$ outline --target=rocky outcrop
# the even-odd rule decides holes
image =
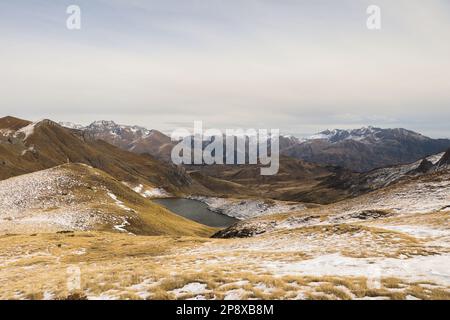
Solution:
[[[450,165],[450,149],[448,149],[441,159],[439,161],[436,166],[439,168],[441,167],[448,166]]]

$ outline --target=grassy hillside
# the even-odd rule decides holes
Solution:
[[[209,236],[214,230],[176,215],[136,193],[119,181],[106,173],[83,164],[67,164],[53,168],[0,181],[0,215],[2,219],[0,226],[0,233],[34,233],[81,230],[95,230],[146,235],[174,235]]]
[[[161,162],[148,155],[138,155],[113,146],[101,140],[96,140],[80,131],[67,129],[49,120],[44,120],[37,123],[30,123],[24,120],[7,117],[0,119],[0,179],[4,179],[18,175],[45,169],[66,163],[83,163],[102,170],[113,176],[117,179],[135,184],[141,183],[145,185],[160,187],[174,194],[190,191],[207,192],[204,187],[194,181],[185,173],[183,169],[167,163]]]

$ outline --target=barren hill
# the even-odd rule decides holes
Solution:
[[[181,192],[185,190],[194,190],[206,192],[203,187],[198,184],[185,174],[184,170],[169,163],[160,162],[149,155],[140,155],[120,149],[101,140],[96,140],[80,131],[65,128],[54,122],[47,120],[31,123],[23,120],[9,118],[0,118],[0,160],[0,179],[2,179],[49,168],[66,163],[83,163],[102,170],[110,174],[117,179],[131,184],[162,188],[172,193]]]
[[[19,176],[0,181],[0,233],[37,233],[63,231],[103,231],[149,235],[208,235],[212,229],[173,214],[133,191],[111,176],[99,170],[83,164],[66,164],[49,169]]]

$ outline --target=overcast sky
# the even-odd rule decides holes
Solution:
[[[126,124],[136,124],[165,131],[181,126],[192,126],[194,120],[203,120],[208,127],[229,128],[280,128],[282,132],[302,135],[333,128],[353,128],[370,125],[385,127],[406,127],[433,137],[450,137],[450,0],[309,0],[161,0],[157,1],[131,0],[12,1],[0,0],[0,114],[17,116],[33,120],[48,118],[85,124],[95,120],[104,119]],[[382,12],[382,29],[377,32],[366,28],[366,10],[369,4],[380,5]],[[72,4],[80,5],[82,11],[81,30],[67,30],[66,25],[66,7]]]

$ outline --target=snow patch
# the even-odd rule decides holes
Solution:
[[[122,182],[122,183],[130,188],[135,192],[141,195],[142,197],[151,199],[154,198],[167,198],[173,196],[165,190],[166,189],[156,187],[154,188],[150,187],[146,187],[142,184],[137,185],[133,187],[131,183],[126,182]]]
[[[146,198],[165,198],[170,197],[170,194],[166,192],[163,188],[155,188],[151,189],[148,189],[143,192],[143,196]]]
[[[30,147],[22,151],[21,154],[23,156],[27,154],[29,152],[33,153],[37,151],[35,150],[34,146],[30,146]]]
[[[53,293],[49,291],[45,291],[43,295],[43,300],[53,300],[55,297],[54,293]]]
[[[37,123],[38,122],[34,122],[16,131],[16,136],[21,133],[25,135],[23,139],[24,140],[28,140],[26,139],[34,133],[34,131],[35,127]]]
[[[125,205],[124,204],[123,202],[118,199],[116,195],[109,191],[107,193],[109,197],[115,201],[116,205],[123,209],[127,211],[132,211],[132,209],[131,209]]]
[[[113,228],[121,232],[129,232],[124,228],[128,225],[130,225],[130,224],[125,217],[124,219],[123,217],[123,221],[122,223],[118,225],[114,225],[114,227]]]
[[[446,230],[435,229],[433,228],[422,226],[417,225],[413,226],[397,225],[386,225],[382,224],[384,225],[379,225],[379,227],[384,229],[401,232],[415,237],[422,238],[430,238],[450,236],[450,231]]]
[[[181,288],[175,289],[170,292],[176,295],[178,297],[187,294],[199,295],[207,292],[210,291],[205,288],[207,288],[207,284],[195,282],[194,283],[190,283]]]
[[[303,275],[322,276],[364,276],[370,278],[377,278],[380,274],[384,277],[391,277],[408,278],[414,281],[429,280],[445,285],[450,285],[450,270],[447,265],[450,265],[450,254],[446,254],[430,256],[417,256],[407,259],[383,258],[356,258],[346,257],[336,254],[323,255],[312,259],[298,262],[287,263],[279,262],[271,262],[265,263],[264,267],[270,269],[273,273],[278,275],[298,273]]]
[[[234,199],[198,196],[193,196],[189,199],[200,201],[206,204],[209,210],[242,220],[267,215],[297,211],[301,211],[306,209],[306,205],[299,203],[292,203],[272,200],[268,201],[253,199]]]
[[[244,297],[247,292],[247,291],[241,288],[237,289],[235,289],[227,292],[224,297],[224,300],[240,300]]]
[[[75,255],[83,255],[87,253],[85,252],[87,252],[85,248],[80,248],[80,249],[72,251],[71,253]]]

